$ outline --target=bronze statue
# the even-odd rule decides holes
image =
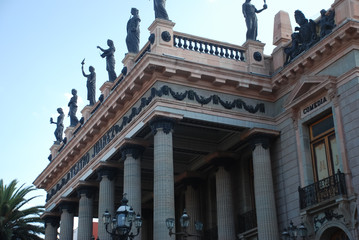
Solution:
[[[58,143],[62,142],[63,138],[63,132],[64,128],[63,121],[65,116],[62,108],[58,108],[57,111],[59,114],[58,119],[57,117],[57,122],[54,122],[52,117],[51,119],[50,117],[50,124],[56,124],[57,126],[54,133],[56,140],[57,144]]]
[[[140,35],[140,31],[139,24],[141,20],[139,16],[139,10],[135,8],[132,8],[131,11],[132,16],[127,23],[127,33],[126,42],[127,48],[129,53],[138,53],[139,51]]]
[[[334,10],[331,10],[327,11],[323,9],[319,12],[321,13],[321,18],[319,22],[320,28],[320,38],[322,38],[332,32],[332,29],[336,26],[334,16],[335,18],[335,14]]]
[[[77,108],[78,108],[77,104],[77,100],[78,96],[77,95],[77,91],[76,89],[72,89],[72,95],[73,95],[68,104],[69,110],[68,116],[70,117],[70,127],[73,127],[77,125],[78,123],[78,118],[76,116]]]
[[[302,51],[300,52],[305,51],[311,47],[318,39],[316,29],[316,24],[313,20],[309,20],[305,18],[305,16],[300,10],[296,10],[295,13],[295,19],[299,27],[295,27],[295,31],[298,31],[299,35],[299,42],[301,50]]]
[[[258,24],[256,13],[259,13],[266,9],[267,9],[267,5],[265,1],[264,2],[263,8],[261,10],[257,10],[254,5],[250,4],[251,0],[246,0],[244,4],[242,6],[242,11],[245,18],[247,27],[246,40],[257,40]]]
[[[169,18],[166,9],[166,0],[154,0],[154,4],[155,18],[166,19],[164,20],[169,20]]]
[[[116,73],[115,72],[115,62],[114,53],[116,49],[115,50],[114,44],[112,40],[108,39],[107,41],[107,45],[110,47],[108,49],[104,49],[99,46],[96,46],[103,52],[101,55],[102,59],[106,57],[106,69],[108,72],[109,80],[110,82],[114,82],[117,77]]]
[[[85,59],[84,59],[81,64],[82,64],[82,70],[83,76],[87,78],[87,85],[86,83],[87,89],[87,98],[90,102],[90,106],[94,105],[96,102],[95,98],[96,86],[96,77],[95,68],[92,66],[89,67],[90,74],[85,74],[84,69]]]

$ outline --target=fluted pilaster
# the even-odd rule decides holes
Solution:
[[[115,215],[114,206],[115,196],[115,192],[114,179],[115,171],[111,169],[107,169],[102,169],[98,172],[98,176],[100,180],[99,191],[99,197],[98,220],[98,235],[99,239],[104,240],[110,240],[112,239],[110,234],[106,232],[104,222],[103,224],[102,216],[107,209],[113,218]]]
[[[78,190],[78,192],[80,199],[79,204],[78,225],[78,240],[87,240],[91,239],[93,230],[93,196],[94,190],[90,188],[83,188]]]
[[[60,239],[63,240],[72,240],[73,238],[73,231],[74,211],[74,206],[71,204],[61,204],[60,207],[61,212],[60,229]]]
[[[59,227],[59,218],[57,217],[52,216],[48,216],[44,218],[45,226],[45,240],[57,240],[57,234],[58,234],[57,230]]]
[[[172,131],[174,124],[173,120],[168,118],[161,118],[151,121],[151,126],[154,136],[154,239],[159,239],[163,240],[168,239],[174,239],[175,236],[169,237],[168,230],[165,224],[165,219],[175,217],[174,196],[173,149]]]
[[[230,240],[235,239],[235,232],[234,215],[232,189],[231,179],[230,174],[226,171],[224,167],[220,166],[216,174],[216,188],[217,210],[217,215],[218,235],[218,239],[225,240]]]
[[[258,239],[277,240],[279,239],[279,234],[278,230],[277,217],[275,202],[274,189],[273,184],[271,163],[269,147],[269,139],[265,138],[257,138],[252,142],[253,156],[254,184],[255,198],[256,209],[258,230]]]

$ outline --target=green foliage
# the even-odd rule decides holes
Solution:
[[[3,180],[0,178],[0,240],[15,240],[19,239],[24,240],[41,240],[40,234],[44,234],[43,220],[39,217],[43,211],[43,206],[35,206],[27,208],[24,206],[37,196],[26,199],[26,195],[35,190],[34,186],[26,187],[23,185],[18,188],[16,186],[18,182],[14,180],[7,186],[3,184]]]

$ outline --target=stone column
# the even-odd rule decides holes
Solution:
[[[231,177],[228,171],[226,171],[224,167],[221,165],[216,173],[216,189],[217,211],[217,217],[218,235],[218,239],[225,240],[232,240],[236,238],[235,229],[234,216],[233,201],[232,190]]]
[[[190,224],[188,228],[188,232],[191,233],[196,233],[195,224],[196,221],[200,221],[203,223],[201,219],[200,212],[200,207],[199,188],[198,184],[188,184],[185,193],[185,208],[187,212],[187,213],[190,217]],[[195,179],[191,179],[191,180],[196,181]]]
[[[73,238],[73,230],[74,212],[74,208],[73,204],[61,204],[60,207],[61,212],[60,229],[60,239],[63,240],[72,240]]]
[[[102,168],[98,173],[98,177],[100,181],[99,190],[99,197],[98,220],[98,238],[101,240],[110,240],[112,239],[110,234],[106,232],[104,222],[103,224],[102,216],[107,209],[113,218],[115,215],[114,207],[115,195],[115,188],[114,181],[115,171],[111,169],[107,168]]]
[[[45,240],[57,240],[57,234],[58,234],[57,230],[59,227],[59,218],[54,216],[47,216],[44,218],[45,226]]]
[[[274,240],[278,240],[279,238],[275,200],[272,173],[270,154],[269,147],[269,138],[261,138],[257,137],[251,143],[252,147],[253,161],[254,179],[254,183],[255,199],[257,219],[258,231],[258,239]]]
[[[79,204],[78,223],[78,240],[87,240],[91,239],[93,230],[93,197],[94,189],[84,187],[86,188],[81,188],[78,190],[78,194],[80,198]]]
[[[141,213],[141,202],[142,204],[141,197],[141,156],[144,150],[144,147],[140,145],[130,144],[125,144],[121,149],[122,155],[122,159],[124,159],[124,183],[123,192],[127,194],[126,198],[128,199],[128,204],[133,207],[133,210],[137,213],[135,214]],[[133,239],[137,240],[141,239],[141,233]],[[133,227],[133,231],[136,235],[137,230]]]
[[[173,146],[172,131],[174,126],[174,122],[172,119],[163,117],[152,120],[150,124],[154,135],[154,219],[153,217],[154,225],[153,229],[154,231],[154,239],[162,240],[169,239],[175,239],[175,236],[169,237],[169,232],[164,221],[168,218],[175,218],[174,195],[174,178],[173,155]]]

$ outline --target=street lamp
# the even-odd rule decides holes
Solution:
[[[170,236],[175,235],[180,235],[184,237],[184,239],[187,239],[187,237],[201,237],[201,235],[199,234],[191,234],[187,232],[187,228],[188,228],[190,222],[190,218],[186,211],[187,210],[184,210],[182,215],[180,218],[180,223],[182,230],[181,232],[172,232],[173,227],[174,229],[175,223],[175,219],[173,218],[167,218],[166,221],[166,225],[169,230],[169,234]],[[197,232],[201,232],[203,229],[203,224],[202,222],[196,221],[195,223],[195,227]]]
[[[103,221],[105,225],[106,232],[110,234],[113,240],[129,240],[127,239],[133,240],[133,238],[139,235],[142,224],[142,220],[139,214],[136,215],[132,207],[127,205],[128,201],[124,194],[120,207],[117,209],[115,218],[111,219],[111,215],[107,209],[103,215]],[[132,227],[133,223],[138,232],[135,234],[131,232]],[[110,232],[108,229],[108,225],[110,225]]]
[[[301,225],[297,228],[296,224],[295,226],[292,221],[290,221],[290,225],[286,230],[286,227],[282,233],[282,236],[284,240],[296,240],[298,236],[304,240],[307,236],[307,229],[302,221]]]

